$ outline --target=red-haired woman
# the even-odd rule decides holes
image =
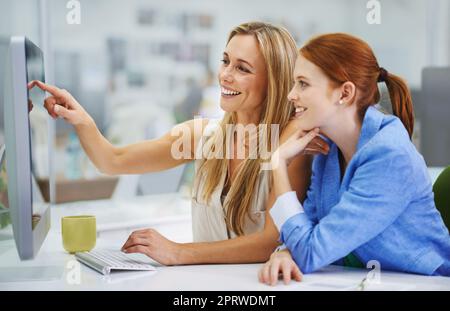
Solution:
[[[337,33],[324,35],[314,38],[301,48],[294,69],[295,83],[288,97],[295,107],[299,130],[274,153],[273,160],[274,187],[277,200],[270,212],[280,232],[280,239],[287,249],[275,252],[259,272],[260,282],[275,284],[281,271],[286,283],[293,277],[300,281],[302,271],[306,274],[330,264],[345,264],[351,260],[364,264],[372,260],[378,261],[383,269],[430,275],[450,275],[450,235],[434,203],[431,183],[423,157],[417,151],[411,141],[414,119],[410,93],[402,79],[380,67],[369,45],[363,41],[350,35]],[[303,205],[299,202],[291,188],[287,173],[287,166],[292,157],[304,151],[309,141],[320,134],[329,139],[330,151],[328,155],[319,155],[314,158],[311,185]],[[378,83],[386,83],[395,116],[383,114],[374,106],[380,99]]]

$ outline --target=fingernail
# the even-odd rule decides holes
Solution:
[[[60,109],[58,105],[55,105],[54,108],[54,112],[57,113],[58,113],[59,109]]]

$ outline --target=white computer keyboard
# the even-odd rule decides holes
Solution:
[[[88,252],[84,252],[76,253],[75,256],[77,260],[86,265],[105,275],[110,274],[111,270],[131,270],[152,271],[157,269],[153,265],[144,262],[134,258],[130,255],[125,254],[119,250],[98,249]]]

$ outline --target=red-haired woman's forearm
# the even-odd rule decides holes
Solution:
[[[261,232],[227,240],[214,242],[192,243],[181,244],[178,260],[179,264],[218,264],[225,263],[229,264],[248,263],[258,263],[267,261],[272,253],[279,243],[277,241],[278,236],[277,232],[271,234],[263,231]]]

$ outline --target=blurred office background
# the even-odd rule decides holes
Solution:
[[[71,9],[67,8],[68,0],[0,0],[0,72],[9,37],[13,35],[25,35],[44,50],[48,82],[69,90],[93,117],[102,133],[114,144],[121,145],[157,137],[170,130],[174,124],[192,118],[198,114],[208,117],[220,117],[217,72],[229,30],[245,21],[262,20],[285,26],[295,38],[299,46],[313,35],[328,32],[347,32],[362,37],[375,49],[380,65],[406,79],[412,90],[416,112],[416,129],[413,140],[430,167],[450,165],[450,0],[381,0],[381,24],[369,25],[366,19],[368,11],[366,0],[283,0],[275,1],[245,0],[210,1],[206,0],[128,0],[81,0],[81,24],[68,24],[67,16]],[[54,129],[55,135],[52,161],[57,187],[57,201],[167,192],[188,188],[192,170],[182,167],[165,172],[140,176],[125,176],[117,179],[101,176],[85,157],[71,127],[57,119]],[[383,104],[389,109],[385,93]],[[3,114],[0,121],[3,127]],[[0,87],[0,99],[3,91]]]

